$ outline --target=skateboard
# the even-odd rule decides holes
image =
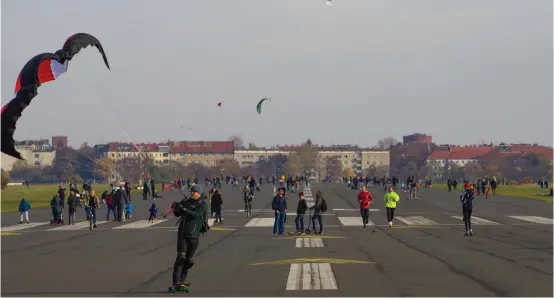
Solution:
[[[190,291],[190,283],[184,283],[183,285],[179,286],[177,286],[173,285],[169,287],[168,291],[172,293],[181,292],[189,293]]]

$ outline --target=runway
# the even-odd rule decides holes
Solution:
[[[200,246],[188,279],[193,284],[190,295],[197,296],[552,296],[552,204],[520,198],[496,197],[485,200],[480,197],[475,202],[474,237],[464,237],[458,194],[441,190],[425,189],[420,192],[418,201],[407,201],[402,192],[392,230],[387,227],[382,189],[371,189],[374,200],[370,214],[371,225],[363,229],[356,199],[357,192],[341,184],[315,184],[305,190],[308,199],[318,190],[322,191],[330,209],[325,215],[323,235],[300,236],[272,236],[273,214],[270,210],[273,186],[265,185],[253,201],[253,218],[246,218],[240,189],[224,185],[222,192],[224,204],[223,225],[214,226],[211,231],[200,239]],[[176,252],[176,218],[172,216],[152,224],[147,222],[150,201],[143,201],[137,192],[132,220],[124,222],[107,221],[104,217],[105,205],[99,214],[99,220],[106,221],[91,232],[85,224],[61,228],[39,223],[49,221],[49,210],[32,210],[31,219],[35,226],[16,225],[18,214],[2,215],[2,296],[165,296],[171,281],[171,274]],[[293,232],[297,195],[288,193],[287,232]],[[182,192],[168,191],[156,202],[161,210],[167,210],[172,201],[181,198]],[[84,216],[80,210],[77,221],[84,221]]]

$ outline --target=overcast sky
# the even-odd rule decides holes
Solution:
[[[113,0],[2,0],[1,5],[2,105],[11,100],[18,72],[36,53],[57,51],[71,34],[81,32],[91,33],[102,42],[112,68],[109,72],[96,49],[85,49],[70,63],[69,70],[58,81],[45,84],[19,121],[15,136],[19,140],[67,134],[71,145],[132,140],[141,142],[173,140],[226,140],[231,134],[239,134],[248,142],[262,145],[299,143],[310,137],[315,143],[326,144],[352,143],[371,146],[386,136],[400,137],[417,132],[431,134],[437,143],[517,142],[553,144],[552,0],[463,0],[333,0],[333,6],[326,6],[324,0],[187,0],[165,1]],[[261,116],[255,112],[255,104],[266,95],[274,100],[265,104]]]

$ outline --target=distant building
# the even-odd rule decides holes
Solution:
[[[54,151],[64,149],[68,147],[68,137],[66,136],[53,136],[52,139],[52,147]]]
[[[233,159],[234,147],[232,141],[215,141],[211,142],[197,141],[171,141],[167,143],[149,144],[136,144],[112,142],[107,144],[107,150],[96,144],[95,149],[103,152],[103,155],[115,160],[117,162],[122,159],[127,158],[137,158],[146,157],[151,158],[156,165],[175,163],[181,163],[185,165],[196,163],[202,164],[207,167],[214,166],[225,160]]]
[[[16,141],[15,147],[25,161],[24,161],[27,166],[38,167],[51,166],[55,158],[55,151],[53,151],[51,146],[49,140],[44,139],[42,140],[34,140]],[[1,158],[1,168],[7,171],[10,171],[17,160],[10,156],[3,154]]]
[[[403,145],[413,144],[414,143],[425,144],[429,144],[433,142],[432,140],[432,136],[427,136],[429,135],[416,133],[411,135],[405,136],[403,136]]]
[[[187,165],[195,163],[204,165],[206,167],[210,167],[215,166],[228,160],[233,160],[234,156],[234,141],[211,141],[207,142],[203,141],[182,141],[178,142],[170,142],[171,160]]]

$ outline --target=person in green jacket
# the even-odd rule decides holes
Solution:
[[[207,214],[209,214],[207,199],[204,195],[201,195],[201,191],[199,185],[195,185],[190,188],[191,194],[190,198],[181,201],[174,206],[174,216],[180,217],[179,222],[177,245],[177,256],[174,264],[173,277],[173,286],[183,286],[189,269],[193,267],[194,263],[193,257],[199,245],[199,239],[201,234],[207,232]]]
[[[384,194],[385,208],[386,206],[387,217],[389,228],[392,228],[392,220],[393,220],[397,202],[401,199],[400,198],[397,193],[393,191],[393,189],[390,185],[388,188],[388,192]]]

